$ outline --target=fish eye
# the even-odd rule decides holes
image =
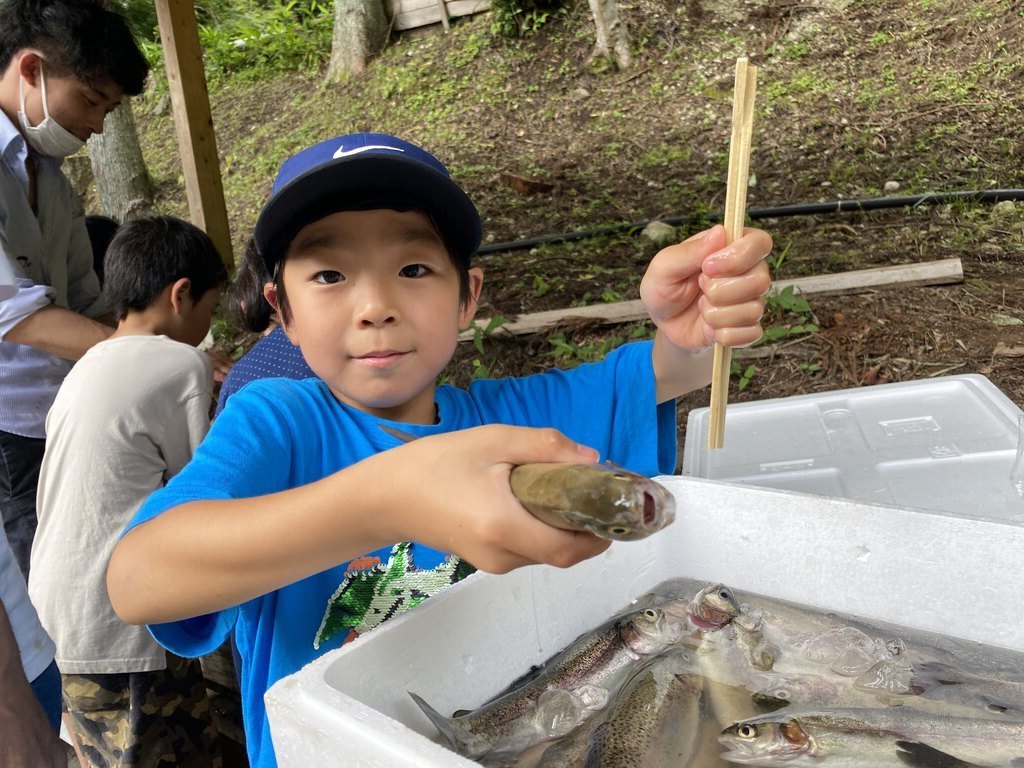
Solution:
[[[724,600],[728,601],[732,599],[731,592],[727,589],[721,589],[718,593],[720,597]]]
[[[651,608],[646,608],[643,613],[644,617],[650,620],[654,620],[658,618],[658,613],[655,609]]]
[[[781,688],[771,693],[775,698],[787,701],[791,699],[791,692],[787,689]]]
[[[628,527],[620,526],[608,528],[610,534],[619,535],[625,535],[631,532]]]
[[[756,726],[751,724],[738,725],[736,732],[739,737],[745,739],[753,739],[757,738],[758,732]]]

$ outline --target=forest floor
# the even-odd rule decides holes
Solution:
[[[319,72],[211,83],[211,100],[236,253],[240,252],[280,161],[297,149],[333,135],[360,130],[384,130],[418,142],[442,158],[476,203],[484,218],[486,252],[476,258],[487,274],[479,316],[512,318],[525,313],[632,299],[655,246],[637,237],[638,223],[681,216],[680,238],[716,220],[724,201],[735,60],[745,54],[759,69],[748,212],[798,204],[1021,187],[1024,68],[1017,52],[1024,46],[1024,3],[1003,0],[748,2],[648,0],[621,3],[637,49],[634,68],[618,73],[589,60],[594,33],[586,3],[579,1],[528,37],[511,42],[493,35],[488,14],[456,21],[448,34],[435,27],[396,37],[362,76],[326,86]],[[763,217],[754,222],[774,234],[773,276],[780,279],[960,258],[965,278],[961,283],[809,298],[803,309],[772,302],[764,322],[774,339],[750,351],[737,351],[729,401],[736,402],[956,374],[982,373],[1018,404],[1024,404],[1024,204],[962,201],[859,212]],[[569,321],[536,334],[511,338],[492,332],[462,344],[447,376],[460,384],[479,374],[514,375],[592,360],[620,342],[650,335],[650,324],[607,325]],[[134,106],[144,149],[164,212],[186,214],[172,122],[158,85]],[[612,233],[493,251],[497,243],[606,228]],[[218,344],[238,355],[252,342],[225,318],[216,327]],[[708,404],[704,390],[684,399],[679,413]]]

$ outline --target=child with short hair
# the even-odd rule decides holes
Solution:
[[[276,766],[263,696],[275,681],[456,582],[476,568],[499,573],[539,561],[565,567],[602,552],[610,543],[585,533],[556,529],[535,518],[517,503],[507,483],[512,466],[528,462],[593,462],[600,456],[647,475],[673,472],[676,449],[674,397],[710,382],[713,339],[733,346],[755,341],[770,281],[763,261],[772,246],[769,235],[752,229],[726,248],[720,225],[656,255],[640,291],[658,328],[656,340],[622,346],[599,363],[517,379],[476,381],[466,390],[436,383],[476,309],[483,273],[470,262],[482,235],[477,209],[439,161],[420,147],[384,134],[354,134],[322,142],[285,161],[255,227],[255,241],[271,278],[264,292],[317,378],[255,381],[234,394],[187,468],[143,506],[115,550],[107,576],[114,607],[126,621],[147,622],[160,642],[182,655],[199,655],[217,647],[233,628],[242,658],[243,717],[252,768]],[[390,425],[421,438],[402,445],[380,428]]]
[[[106,565],[119,535],[146,498],[185,466],[208,429],[213,385],[212,361],[195,347],[205,338],[227,276],[225,265],[209,237],[194,225],[171,216],[125,222],[111,241],[105,259],[105,296],[119,323],[114,335],[90,349],[74,366],[60,388],[46,421],[47,439],[38,492],[39,524],[32,550],[29,591],[42,622],[55,641],[69,728],[89,762],[98,766],[156,766],[170,763],[197,768],[220,765],[218,739],[198,662],[170,655],[141,627],[125,624],[114,613],[105,586]]]

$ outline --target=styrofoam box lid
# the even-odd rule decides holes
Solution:
[[[932,510],[1024,525],[1024,501],[1009,478],[1017,453],[1019,408],[983,375],[965,374],[727,405],[723,448],[707,449],[709,408],[693,409],[688,418],[682,465],[684,475]]]
[[[565,570],[544,566],[522,568],[503,576],[477,574],[276,683],[265,696],[280,768],[404,768],[409,767],[464,768],[476,765],[431,741],[435,731],[406,693],[417,692],[441,712],[476,706],[665,579],[684,576],[847,613],[1024,651],[1024,528],[891,506],[683,477],[659,477],[659,481],[676,496],[678,519],[663,531],[639,542],[616,542],[604,554]]]

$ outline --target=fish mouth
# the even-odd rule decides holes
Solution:
[[[723,624],[707,620],[701,616],[691,612],[690,615],[692,621],[694,625],[703,630],[712,630],[721,628]]]
[[[646,531],[652,532],[665,527],[675,520],[675,498],[663,488],[652,481],[649,486],[642,489],[642,528]]]
[[[645,491],[643,494],[643,527],[648,528],[656,524],[658,517],[657,503],[652,494]]]
[[[731,617],[726,613],[706,606],[702,606],[697,610],[689,609],[688,612],[692,622],[698,628],[704,630],[715,630],[720,629],[731,622]]]
[[[728,749],[720,754],[720,758],[731,763],[740,764],[755,764],[764,760],[764,756],[760,752],[749,745],[732,741],[730,736],[724,735],[719,737],[719,742]]]

